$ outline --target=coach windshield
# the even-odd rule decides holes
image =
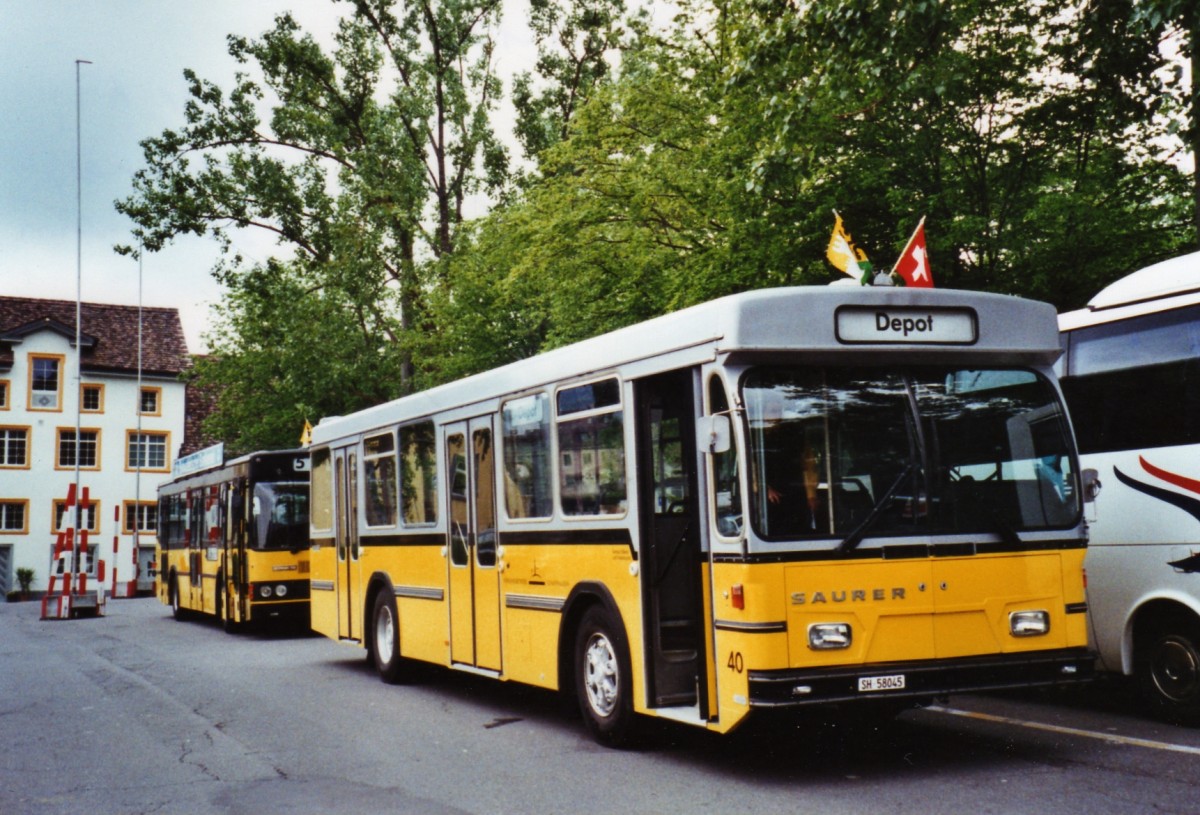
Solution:
[[[748,424],[751,519],[755,530],[765,541],[827,536],[840,539],[840,549],[854,549],[867,536],[987,533],[1012,541],[1019,532],[1070,527],[1078,522],[1080,510],[1077,468],[1067,422],[1055,389],[1049,381],[1031,370],[928,367],[910,369],[765,367],[749,370],[742,383]]]

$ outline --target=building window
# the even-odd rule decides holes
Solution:
[[[62,371],[64,356],[48,356],[30,355],[30,399],[29,410],[59,411],[61,409]]]
[[[28,534],[28,500],[2,500],[0,504],[0,532],[12,534]]]
[[[103,411],[104,407],[104,386],[97,384],[84,384],[81,389],[81,411],[98,413]]]
[[[10,384],[8,380],[0,380],[0,410],[8,410],[10,406]]]
[[[156,416],[161,415],[161,388],[153,387],[155,388],[143,388],[140,390],[138,412],[143,415],[152,415]]]
[[[83,570],[90,576],[95,576],[97,571],[98,545],[90,544],[87,548],[84,562],[75,564],[73,568],[76,574]],[[50,569],[53,575],[60,576],[64,574],[64,569],[67,558],[66,556],[55,557],[55,547],[51,546],[51,562]]]
[[[132,535],[135,531],[143,533],[154,533],[157,527],[158,508],[155,502],[143,502],[125,501],[124,506],[124,513],[123,530],[124,534]]]
[[[169,434],[157,432],[138,433],[131,431],[127,435],[126,467],[130,470],[140,469],[145,470],[167,471],[168,467],[167,462],[167,451]]]
[[[56,466],[61,469],[76,467],[76,451],[78,447],[78,467],[88,469],[99,469],[99,430],[93,429],[81,429],[77,446],[76,441],[76,431],[72,428],[58,428],[57,461]]]
[[[23,427],[0,427],[0,468],[29,468],[28,446],[29,442],[29,428]]]
[[[67,506],[65,500],[54,500],[54,523],[52,531],[56,534],[65,530],[73,520],[76,531],[81,531],[85,529],[91,534],[99,534],[100,530],[99,523],[100,516],[98,503],[90,503],[85,512],[78,504],[72,509],[76,512],[74,518],[67,515]]]

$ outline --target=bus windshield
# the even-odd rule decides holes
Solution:
[[[308,546],[308,485],[299,484],[256,483],[254,487],[251,526],[252,534],[251,547],[260,550],[299,550]]]
[[[902,370],[871,368],[762,367],[749,370],[742,383],[749,433],[751,516],[757,534],[767,541],[812,537],[841,537],[843,548],[853,548],[864,536],[991,533],[1013,542],[1017,532],[1074,526],[1080,518],[1080,494],[1068,425],[1056,392],[1050,382],[1029,369],[968,370],[949,367],[927,367]]]

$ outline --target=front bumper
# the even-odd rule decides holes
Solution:
[[[1095,669],[1095,654],[1083,647],[1050,651],[960,658],[945,660],[881,663],[820,669],[753,670],[749,672],[749,703],[752,708],[791,707],[835,702],[930,698],[956,693],[1075,684],[1092,680]],[[861,677],[904,676],[904,689],[863,692],[859,690]]]

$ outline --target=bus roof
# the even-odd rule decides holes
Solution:
[[[1086,308],[1062,314],[1059,318],[1060,328],[1066,330],[1099,323],[1115,321],[1138,315],[1200,302],[1200,252],[1194,252],[1157,263],[1134,272],[1110,284],[1091,299]]]
[[[1052,305],[1004,295],[954,290],[848,286],[822,286],[763,289],[732,295],[675,312],[343,417],[324,417],[313,431],[313,446],[400,421],[420,418],[441,411],[531,390],[562,381],[576,380],[623,368],[628,375],[643,375],[711,361],[723,355],[763,359],[785,352],[803,352],[806,361],[826,362],[857,353],[862,363],[931,362],[952,353],[997,364],[1051,364],[1061,353]],[[838,338],[836,315],[843,307],[949,310],[970,310],[978,320],[976,341],[956,346],[909,341],[891,344],[847,343]]]
[[[162,491],[170,491],[179,484],[193,484],[212,479],[213,475],[240,467],[244,469],[261,460],[270,460],[278,458],[294,458],[298,456],[308,456],[309,452],[305,447],[276,450],[260,450],[230,459],[223,459],[218,462],[209,463],[197,469],[174,475],[169,479],[160,483],[158,489]]]

